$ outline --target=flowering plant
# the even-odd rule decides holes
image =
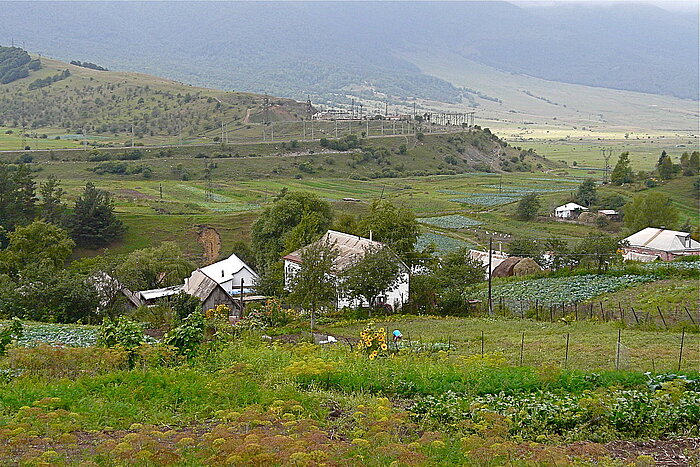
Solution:
[[[385,328],[375,329],[373,323],[369,323],[360,334],[360,341],[358,344],[358,350],[368,355],[369,359],[373,360],[379,356],[387,356],[389,352]]]

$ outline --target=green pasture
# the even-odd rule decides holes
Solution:
[[[439,318],[433,317],[378,317],[373,320],[376,328],[383,327],[390,333],[395,329],[399,329],[406,340],[414,343],[449,342],[454,346],[456,355],[481,355],[482,331],[484,338],[484,352],[502,354],[512,366],[519,366],[521,344],[524,338],[523,364],[531,366],[547,366],[552,365],[587,371],[598,371],[615,369],[619,326],[613,323],[606,323],[582,321],[569,324],[561,322],[549,323],[518,319]],[[621,333],[620,368],[634,371],[677,371],[680,348],[680,332],[650,332],[641,330],[623,329]],[[700,334],[686,334],[684,339],[683,368],[689,371],[700,371]],[[367,322],[355,322],[351,324],[333,324],[324,326],[323,330],[335,335],[351,337],[358,336]],[[569,345],[568,362],[566,355],[566,337],[569,333]]]

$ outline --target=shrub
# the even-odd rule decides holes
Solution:
[[[108,318],[105,319],[98,332],[97,344],[106,347],[113,347],[120,346],[127,350],[131,350],[140,345],[144,340],[143,330],[142,325],[121,316],[117,321],[113,321]]]
[[[23,328],[21,320],[15,317],[9,323],[0,328],[0,356],[5,354],[7,346],[11,343],[13,339],[17,340],[21,338],[23,334]]]
[[[197,352],[199,346],[203,340],[204,336],[204,315],[199,311],[192,313],[183,320],[181,325],[166,334],[163,339],[164,344],[175,347],[181,355],[188,357],[193,357]]]

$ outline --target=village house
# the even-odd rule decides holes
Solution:
[[[184,284],[156,289],[141,291],[134,294],[137,298],[127,297],[135,306],[146,305],[154,305],[160,300],[167,299],[183,291],[200,299],[203,311],[214,308],[218,305],[227,305],[232,311],[232,316],[241,317],[244,303],[250,299],[252,288],[258,277],[255,272],[233,253],[229,258],[195,270],[185,280]]]
[[[337,250],[338,254],[334,262],[334,273],[338,274],[350,267],[363,257],[370,250],[388,248],[385,244],[365,238],[340,232],[329,230],[318,242],[328,242]],[[397,257],[401,267],[401,272],[398,283],[394,288],[385,291],[377,300],[377,304],[389,306],[395,309],[402,307],[409,299],[409,268]],[[311,245],[307,245],[283,257],[284,263],[285,286],[289,287],[292,278],[301,267],[303,250]],[[362,306],[362,301],[338,294],[336,304],[337,308]]]
[[[555,218],[572,220],[577,218],[583,212],[587,211],[589,209],[576,203],[571,202],[561,206],[556,207],[553,214]]]
[[[679,257],[690,255],[700,255],[700,243],[690,237],[690,233],[658,228],[648,227],[622,240],[622,248],[624,259],[637,261],[648,262],[654,261],[659,259],[663,261],[671,261]]]

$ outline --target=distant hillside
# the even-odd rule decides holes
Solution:
[[[143,74],[103,71],[65,63],[41,57],[42,68],[6,84],[0,84],[0,126],[23,127],[29,129],[58,128],[72,134],[111,135],[131,132],[133,127],[134,137],[153,136],[191,136],[218,128],[222,121],[231,126],[243,126],[246,119],[253,121],[261,119],[264,96],[252,94],[220,91],[194,87],[173,81]],[[270,120],[297,120],[306,113],[306,106],[290,99],[270,98],[271,110],[268,114]],[[22,49],[8,49],[16,52]]]
[[[286,96],[301,99],[312,96],[342,103],[349,92],[379,99],[396,98],[410,101],[415,97],[450,103],[472,103],[468,92],[407,60],[406,54],[451,55],[458,67],[464,59],[502,71],[530,75],[548,80],[698,99],[698,22],[697,15],[673,13],[655,6],[635,3],[585,3],[548,2],[546,6],[524,6],[502,2],[80,2],[80,19],[72,2],[1,2],[0,44],[21,39],[32,50],[67,60],[89,60],[112,69],[138,70],[202,86]]]
[[[29,76],[30,71],[38,70],[41,66],[39,60],[33,60],[26,51],[15,47],[4,47],[0,46],[0,84],[7,84],[22,78]]]

